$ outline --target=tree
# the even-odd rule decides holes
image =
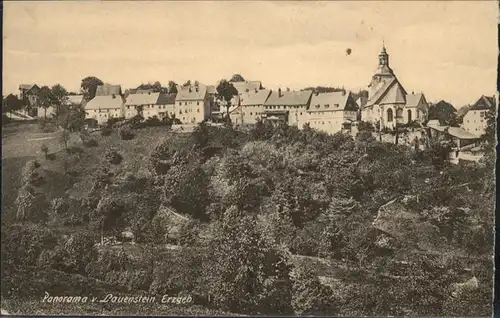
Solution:
[[[84,100],[88,101],[94,98],[96,93],[97,87],[104,84],[99,78],[93,76],[89,76],[82,79],[81,86],[81,91],[84,95]]]
[[[68,97],[67,98],[68,93],[66,89],[61,85],[59,84],[55,84],[51,89],[51,94],[53,98],[53,102],[55,107],[55,113],[54,113],[56,120],[56,125],[57,125],[62,111],[61,107],[66,104]]]
[[[249,314],[264,314],[275,315],[291,313],[291,284],[289,278],[289,268],[285,254],[276,248],[264,235],[259,228],[256,216],[245,214],[234,207],[227,210],[224,214],[223,219],[215,224],[214,236],[208,243],[208,250],[210,254],[203,266],[204,277],[209,294],[215,305],[230,312],[243,312]]]
[[[187,87],[191,85],[191,80],[187,80],[183,85],[183,87]]]
[[[38,98],[39,104],[43,109],[44,107],[44,118],[47,118],[46,113],[48,108],[52,106],[56,103],[56,98],[53,94],[53,92],[48,86],[44,86],[42,87],[41,87],[38,93]]]
[[[227,113],[227,117],[229,120],[229,112],[231,105],[231,101],[234,96],[238,95],[238,92],[231,82],[226,81],[228,80],[222,79],[224,80],[221,80],[217,87],[217,97],[221,100],[225,101],[226,103]]]
[[[15,111],[21,109],[23,104],[21,100],[16,96],[12,94],[10,94],[5,98],[4,97],[3,101],[2,113],[5,113]]]
[[[449,125],[452,126],[458,123],[457,111],[453,105],[443,100],[442,100],[437,103],[430,106],[429,109],[428,119],[431,120],[435,119],[439,120],[441,124]]]
[[[292,271],[291,273],[293,285],[292,286],[292,304],[296,314],[306,316],[312,315],[325,316],[333,316],[338,309],[332,296],[333,292],[329,287],[322,285],[317,276],[311,269],[303,264],[298,264]]]
[[[243,82],[246,80],[239,74],[234,74],[231,79],[230,82]]]
[[[171,94],[177,94],[178,90],[177,92],[177,84],[173,81],[169,81],[168,84],[168,93]]]
[[[161,83],[159,81],[155,81],[153,85],[152,85],[154,90],[156,91],[154,92],[160,92],[162,89]]]

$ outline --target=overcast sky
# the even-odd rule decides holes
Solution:
[[[497,33],[498,6],[495,1],[459,2],[432,1],[428,2],[351,1],[345,2],[159,2],[136,2],[62,1],[36,2],[4,2],[3,93],[17,92],[19,83],[34,83],[45,85],[60,83],[70,90],[78,90],[82,78],[91,75],[113,84],[121,84],[123,89],[158,80],[165,86],[169,79],[181,84],[189,79],[210,84],[239,72],[248,80],[261,80],[266,88],[288,87],[294,89],[320,85],[343,86],[356,91],[367,86],[378,63],[378,56],[384,39],[389,54],[391,66],[407,91],[424,92],[430,101],[449,100],[457,107],[473,102],[482,94],[492,94],[496,91]],[[352,50],[351,56],[346,54],[347,47]]]

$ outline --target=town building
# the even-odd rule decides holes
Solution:
[[[38,94],[40,90],[39,86],[35,84],[21,84],[19,87],[19,99],[27,103],[26,106],[35,107],[38,105]]]
[[[242,82],[231,82],[235,88],[238,92],[238,96],[239,95],[253,91],[262,89],[262,85],[261,81],[246,81]]]
[[[344,90],[339,92],[334,92],[313,94],[311,100],[309,109],[307,111],[308,116],[307,119],[311,128],[332,134],[343,130],[344,129],[350,129],[352,124],[357,120],[358,107],[351,93]]]
[[[389,56],[384,45],[379,56],[379,65],[368,87],[369,94],[368,99],[362,111],[361,117],[363,121],[373,123],[379,123],[381,129],[394,129],[397,124],[408,124],[414,120],[422,122],[428,112],[428,106],[423,94],[413,94],[409,95],[397,78],[389,64]]]
[[[156,117],[161,120],[167,117],[173,117],[175,114],[175,104],[176,94],[170,94],[156,93],[147,91],[143,93],[136,93],[128,95],[125,102],[125,118],[132,118],[140,113],[145,119]]]
[[[264,112],[261,117],[264,119],[276,121],[283,121],[290,125],[294,125],[302,128],[304,124],[308,122],[308,116],[307,112],[311,100],[312,92],[308,90],[300,91],[288,91],[282,92],[280,88],[276,91],[272,91],[264,104]]]
[[[97,87],[96,96],[85,105],[86,119],[94,119],[101,125],[107,122],[111,118],[121,118],[125,117],[125,113],[124,108],[125,100],[122,94],[121,85],[116,85],[105,84]]]
[[[496,107],[496,101],[494,97],[486,96],[482,95],[473,105],[470,106],[468,110],[463,117],[462,128],[468,132],[473,134],[477,136],[482,136],[486,132],[487,124],[487,118],[488,112],[495,111]]]
[[[178,92],[175,99],[175,117],[185,124],[192,124],[199,123],[209,118],[210,116],[213,101],[211,97],[207,92],[207,85],[196,83],[193,85],[189,85],[181,87],[178,87]]]
[[[230,117],[232,122],[236,124],[255,124],[258,120],[262,118],[264,114],[264,104],[268,98],[271,93],[271,90],[265,89],[259,90],[255,89],[252,91],[246,92],[241,95],[240,100],[240,105],[230,113]]]

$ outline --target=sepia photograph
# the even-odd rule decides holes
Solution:
[[[494,288],[497,115],[499,100],[497,85],[499,2],[492,1],[3,1],[2,117],[1,315],[146,316],[313,316],[350,317],[385,316],[492,317]]]

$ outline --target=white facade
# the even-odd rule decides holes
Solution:
[[[473,134],[480,136],[484,134],[487,126],[486,116],[487,110],[481,109],[483,110],[469,110],[463,119],[463,129]]]

